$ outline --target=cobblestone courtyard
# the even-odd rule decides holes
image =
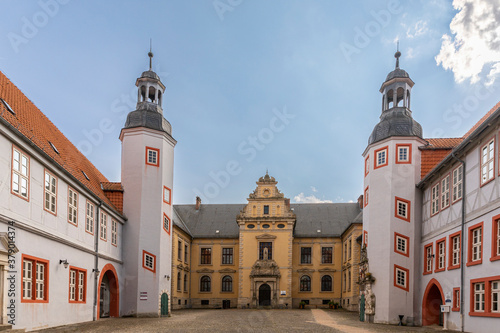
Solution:
[[[41,332],[160,332],[281,332],[285,333],[298,332],[389,332],[443,332],[442,327],[429,328],[415,327],[400,327],[359,322],[357,314],[341,310],[324,310],[320,309],[306,310],[182,310],[173,312],[170,318],[118,318],[104,319],[97,322],[90,322],[44,330]]]

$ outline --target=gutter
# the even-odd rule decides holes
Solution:
[[[465,257],[464,253],[465,243],[465,214],[466,208],[465,204],[466,196],[466,176],[466,163],[462,160],[457,157],[455,153],[452,153],[452,157],[460,163],[461,163],[463,168],[462,173],[462,203],[461,210],[462,208],[461,235],[461,255],[460,278],[460,306],[461,328],[461,332],[464,332],[464,296],[465,274]]]
[[[94,224],[95,246],[95,257],[94,262],[95,262],[93,271],[94,275],[94,294],[93,315],[93,321],[96,321],[97,319],[98,285],[99,274],[98,257],[99,234],[100,228],[100,223],[99,219],[100,215],[100,210],[103,203],[102,201],[99,201],[99,205],[97,206],[96,213],[96,217],[94,220]]]

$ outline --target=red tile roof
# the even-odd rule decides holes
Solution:
[[[428,143],[429,144],[420,148],[424,149],[451,149],[457,146],[463,141],[463,138],[428,138],[430,139],[425,139]]]
[[[0,102],[0,118],[2,118],[16,129],[35,146],[44,151],[53,162],[59,165],[80,182],[84,186],[111,208],[120,212],[110,199],[105,195],[100,183],[109,183],[106,178],[59,130],[6,76],[0,70],[0,97],[8,103],[15,113],[15,115],[8,111],[4,105]],[[49,141],[57,148],[58,153],[52,148]],[[89,180],[87,180],[83,172],[88,176]]]
[[[428,143],[428,144],[419,148],[422,152],[421,157],[421,180],[450,153],[452,149],[459,145],[463,140],[463,138],[431,138],[425,139]]]

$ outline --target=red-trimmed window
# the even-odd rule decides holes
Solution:
[[[116,222],[113,218],[112,220],[111,227],[111,243],[113,246],[117,246],[117,231],[118,227],[117,220]]]
[[[366,207],[368,205],[369,201],[369,186],[367,186],[364,191],[364,197],[363,195],[364,201],[364,207]]]
[[[368,155],[365,159],[365,177],[369,174],[369,170],[370,156]]]
[[[166,203],[170,205],[171,203],[171,189],[165,186],[164,185],[163,192],[163,201]]]
[[[395,252],[405,256],[409,257],[409,251],[410,241],[409,237],[403,235],[395,232],[394,235],[394,250]]]
[[[375,169],[388,165],[388,146],[386,146],[375,150],[374,157],[375,155],[374,165],[374,169]]]
[[[142,262],[143,268],[144,268],[154,273],[156,272],[156,256],[148,252],[143,250],[143,264]]]
[[[396,144],[396,153],[397,151],[396,160],[396,164],[411,164],[412,146],[411,144]]]
[[[459,231],[454,233],[449,236],[449,259],[448,270],[460,268],[461,262],[461,231]]]
[[[42,259],[26,255],[22,255],[22,295],[21,302],[46,303],[49,301],[48,293],[49,283],[49,261]]]
[[[402,289],[408,292],[409,290],[409,270],[400,266],[396,265],[394,265],[394,286],[398,288]]]
[[[163,217],[163,228],[170,236],[170,231],[171,227],[170,223],[171,223],[170,219],[164,212]]]
[[[439,181],[436,185],[431,188],[431,216],[437,214],[439,211]]]
[[[445,208],[449,207],[450,203],[450,197],[449,193],[450,187],[449,189],[450,181],[450,175],[446,175],[441,181],[441,210],[445,209]]]
[[[452,173],[452,185],[453,191],[452,202],[454,203],[458,201],[462,198],[462,193],[463,173],[463,167],[461,164],[460,166],[454,169]]]
[[[492,242],[491,244],[492,252],[491,256],[490,261],[500,260],[500,215],[497,215],[492,218]]]
[[[69,268],[69,303],[86,303],[86,271],[87,270],[71,266]]]
[[[460,311],[460,288],[453,288],[452,308],[452,311]]]
[[[13,146],[12,158],[11,191],[14,194],[28,201],[29,201],[29,192],[30,170],[30,160],[29,156],[16,147]]]
[[[146,164],[154,166],[159,167],[160,155],[160,150],[155,148],[150,147],[146,147]]]
[[[431,243],[429,244],[424,246],[424,273],[422,274],[426,275],[432,273],[432,266],[434,254],[433,253],[433,244]]]
[[[44,209],[52,214],[57,215],[57,178],[52,174],[45,169],[45,174],[44,197]]]
[[[410,201],[397,197],[395,197],[395,217],[410,222],[411,205]]]
[[[436,241],[436,256],[437,254],[435,272],[440,272],[445,270],[446,266],[446,238],[442,238],[442,239]]]
[[[107,214],[103,211],[101,209],[100,220],[100,236],[101,240],[106,241],[107,241]]]
[[[68,187],[68,222],[76,226],[78,225],[78,194],[75,190],[70,187]]]
[[[468,228],[468,259],[467,266],[476,265],[482,263],[483,235],[483,222],[482,222]]]
[[[364,238],[364,245],[367,246],[368,246],[368,233],[366,230],[363,232]]]
[[[87,232],[93,235],[94,233],[94,222],[95,210],[95,206],[91,203],[88,201],[86,201],[86,221],[85,228],[86,232]]]
[[[469,315],[472,316],[495,317],[500,317],[500,276],[493,276],[491,277],[473,279],[470,281],[471,285],[471,289],[470,310]]]
[[[481,147],[481,159],[480,163],[481,181],[481,185],[486,184],[494,178],[494,171],[495,161],[494,157],[495,153],[495,138],[492,138],[487,144]]]

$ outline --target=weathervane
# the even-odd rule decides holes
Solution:
[[[401,55],[401,52],[399,50],[399,40],[397,40],[397,52],[395,53],[396,63],[396,69],[399,69],[399,59]]]
[[[152,39],[150,39],[150,51],[148,53],[149,59],[150,57],[149,65],[149,69],[152,70],[152,60],[153,56],[152,49]]]

